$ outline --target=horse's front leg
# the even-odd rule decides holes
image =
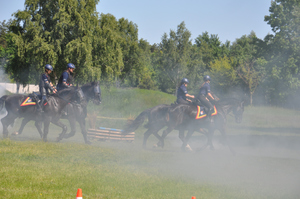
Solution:
[[[76,120],[75,115],[68,114],[70,115],[66,116],[68,117],[68,119],[71,129],[70,133],[65,134],[64,138],[66,139],[74,136],[76,132]]]
[[[79,124],[81,129],[81,132],[84,138],[85,143],[87,144],[91,144],[91,143],[88,139],[87,134],[85,122],[85,118],[80,118],[78,121]]]
[[[56,119],[53,118],[51,122],[57,126],[61,127],[62,129],[62,131],[56,139],[57,142],[61,141],[64,137],[67,131],[67,126],[63,124],[63,123],[59,121],[59,117],[54,118]]]

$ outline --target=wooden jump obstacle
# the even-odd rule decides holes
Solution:
[[[122,135],[122,131],[124,130],[119,129],[107,128],[103,127],[99,127],[99,129],[88,129],[88,134],[89,138],[96,139],[100,141],[108,140],[123,141],[130,141],[130,142],[134,141],[135,135],[134,131],[130,133],[125,135]]]
[[[96,113],[92,113],[94,114],[88,114],[89,126],[90,127],[87,132],[88,137],[91,139],[95,139],[101,141],[109,140],[120,141],[126,141],[133,142],[135,137],[135,133],[133,132],[130,133],[125,135],[122,134],[123,129],[118,129],[101,127],[97,128],[95,127],[96,125],[97,116]]]

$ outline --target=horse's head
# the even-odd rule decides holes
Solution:
[[[238,101],[240,102],[235,103],[235,105],[232,110],[233,113],[235,117],[235,121],[238,123],[241,123],[242,121],[243,114],[244,110],[244,100],[242,101]]]
[[[84,85],[81,87],[84,94],[87,99],[87,100],[92,99],[93,99],[93,103],[97,105],[100,105],[101,103],[101,90],[99,84],[99,82],[91,82],[91,83]]]

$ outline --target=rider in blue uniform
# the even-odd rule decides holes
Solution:
[[[42,97],[40,101],[36,103],[37,105],[37,111],[38,113],[42,113],[43,111],[43,106],[44,104],[47,100],[47,95],[50,93],[49,90],[54,93],[58,92],[51,82],[49,76],[52,71],[53,71],[53,67],[49,64],[46,64],[45,67],[45,73],[42,74],[40,80],[39,87],[39,91]]]
[[[58,91],[68,87],[72,86],[73,82],[73,78],[72,75],[74,71],[75,67],[75,65],[71,63],[68,63],[67,66],[67,70],[63,71],[62,75],[60,77],[57,85],[57,89]]]
[[[194,98],[194,95],[189,95],[187,90],[187,86],[189,82],[187,78],[183,78],[181,81],[181,83],[179,87],[178,86],[177,94],[177,98],[176,102],[179,104],[188,104],[192,101],[186,97],[193,98]]]
[[[205,75],[203,79],[204,81],[200,89],[199,94],[197,97],[202,104],[208,108],[209,108],[209,110],[207,114],[210,118],[211,116],[212,112],[213,114],[214,107],[210,101],[209,99],[214,100],[215,100],[211,93],[210,87],[210,83],[211,79],[210,76],[206,75]]]

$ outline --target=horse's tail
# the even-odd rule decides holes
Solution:
[[[137,116],[135,120],[134,120],[128,124],[127,125],[123,131],[122,133],[125,134],[127,134],[135,131],[140,125],[144,123],[145,119],[148,117],[151,110],[151,109],[151,108],[144,111]]]
[[[0,100],[0,112],[2,110],[6,99],[8,96],[9,95],[5,95],[1,97]]]

